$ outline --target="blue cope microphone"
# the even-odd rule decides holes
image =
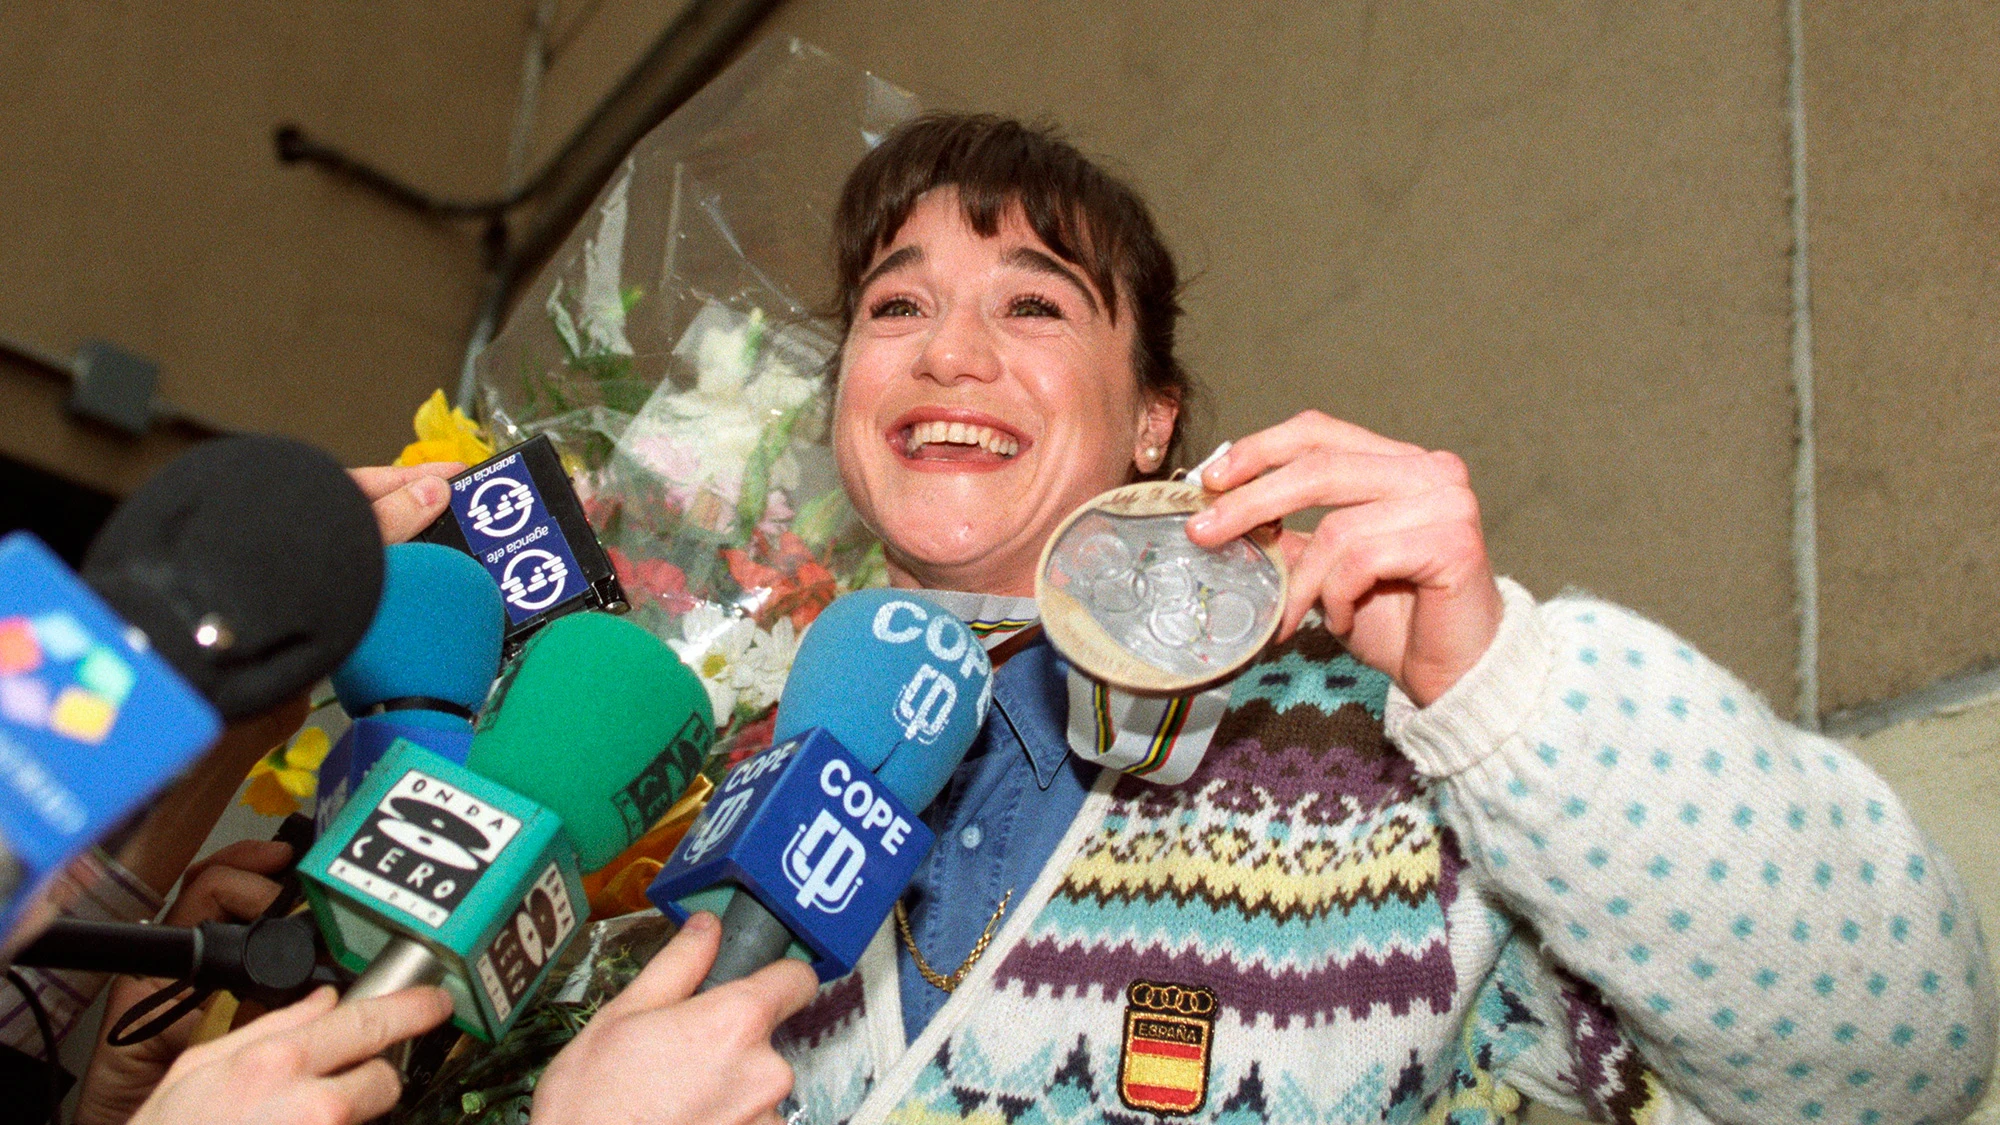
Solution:
[[[171,780],[213,742],[223,726],[217,711],[152,650],[144,635],[126,623],[48,548],[25,531],[0,537],[0,935],[11,928],[20,906],[32,898],[21,891],[37,886],[135,810],[148,795]]]
[[[722,915],[722,948],[702,988],[739,978],[783,956],[795,943],[823,982],[850,972],[928,852],[934,836],[916,814],[936,797],[977,736],[991,700],[992,670],[984,649],[957,617],[910,591],[878,589],[851,593],[828,605],[803,638],[779,706],[772,747],[736,765],[649,888],[650,901],[679,922],[701,909]]]
[[[315,820],[322,834],[374,766],[398,739],[409,740],[454,763],[465,763],[473,736],[472,722],[499,671],[505,616],[500,592],[479,562],[461,552],[432,543],[401,543],[386,548],[382,594],[374,618],[360,644],[331,677],[336,696],[354,722],[322,762]]]

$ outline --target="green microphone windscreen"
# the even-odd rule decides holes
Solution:
[[[711,703],[697,677],[661,641],[629,621],[596,611],[563,616],[540,630],[496,681],[475,731],[466,767],[550,809],[560,818],[586,872],[603,866],[649,829],[686,789],[713,743]]]

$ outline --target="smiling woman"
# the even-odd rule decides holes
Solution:
[[[1089,497],[1174,464],[1189,383],[1173,354],[1178,274],[1140,198],[1050,132],[991,117],[945,114],[901,125],[861,162],[846,184],[835,225],[842,332],[832,438],[845,491],[884,545],[893,582],[928,588],[985,640],[997,669],[987,726],[926,819],[940,839],[849,986],[828,989],[777,1038],[796,1075],[801,1121],[953,1120],[1045,1104],[1069,1120],[1108,1120],[1117,1112],[1217,1120],[1506,1119],[1527,1094],[1605,1121],[1671,1119],[1754,1105],[1793,1116],[1890,1121],[1961,1114],[1978,1097],[1994,1047],[1994,997],[1955,880],[1879,779],[1839,745],[1781,725],[1745,686],[1660,628],[1612,605],[1571,596],[1544,604],[1491,571],[1464,463],[1311,411],[1239,441],[1200,476],[1211,500],[1186,533],[1209,548],[1315,505],[1333,509],[1311,532],[1280,534],[1293,583],[1276,644],[1235,679],[1179,698],[1129,697],[1070,668],[1035,633],[1034,568],[1049,535]],[[1941,1029],[1933,1052],[1893,1054],[1919,1027]]]
[[[885,541],[893,573],[912,584],[1004,594],[1031,593],[1034,561],[1055,523],[1088,497],[1171,463],[1190,382],[1173,355],[1178,275],[1146,209],[1129,189],[1017,122],[954,116],[906,128],[863,161],[841,199],[837,240],[842,329],[835,446],[844,479],[865,520]]]
[[[1031,594],[1034,564],[1050,532],[1076,505],[1157,465],[1175,430],[1180,393],[1142,389],[1133,370],[1134,316],[1114,319],[1112,302],[1076,271],[1051,257],[1017,208],[1002,213],[991,236],[981,236],[967,217],[958,192],[946,187],[919,200],[863,281],[840,358],[834,447],[844,480],[864,520],[884,539],[892,573],[911,584],[1001,594]]]

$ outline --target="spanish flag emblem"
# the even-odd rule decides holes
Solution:
[[[1204,987],[1141,980],[1129,984],[1119,1087],[1121,1098],[1129,1108],[1169,1115],[1191,1115],[1202,1107],[1206,1099],[1211,1048],[1217,1000],[1213,991]]]

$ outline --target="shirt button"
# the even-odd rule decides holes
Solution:
[[[978,825],[971,825],[962,830],[959,837],[962,846],[968,849],[976,849],[982,841],[984,835]]]

